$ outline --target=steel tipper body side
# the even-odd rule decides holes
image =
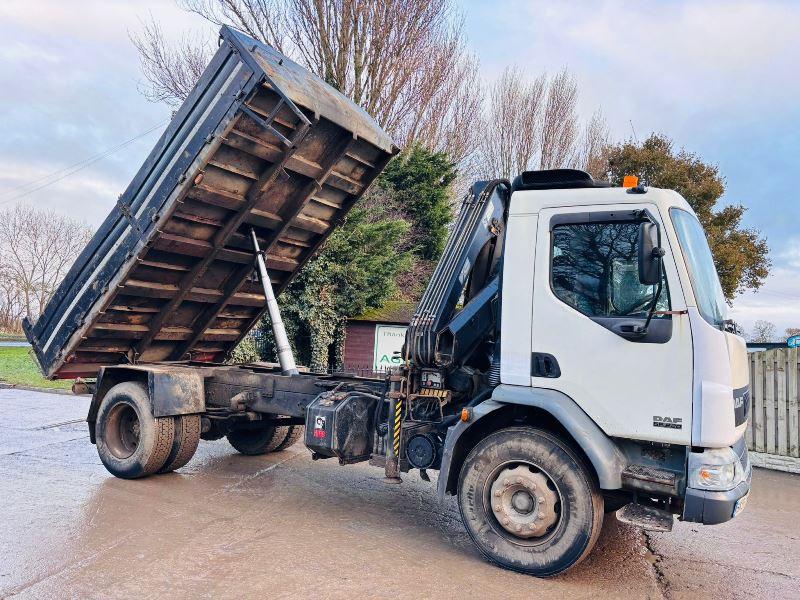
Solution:
[[[252,228],[266,256],[267,269],[278,294],[282,291],[370,185],[396,151],[390,139],[362,109],[278,52],[224,26],[219,50],[118,203],[77,260],[36,323],[23,323],[44,374],[55,379],[94,375],[104,365],[171,360],[221,361],[258,319],[264,309],[263,289],[251,280],[253,271]]]

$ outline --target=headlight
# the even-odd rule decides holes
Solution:
[[[742,481],[744,475],[741,462],[731,448],[723,448],[721,449],[707,449],[701,453],[692,452],[689,456],[688,475],[688,485],[693,488],[720,491],[726,491],[732,489]]]
[[[690,483],[690,487],[723,490],[727,490],[732,488],[735,480],[735,468],[733,464],[725,465],[702,465],[696,470],[691,473]]]

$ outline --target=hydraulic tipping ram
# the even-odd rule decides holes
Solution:
[[[283,375],[297,375],[298,373],[292,351],[281,315],[264,260],[254,229],[250,228],[250,232],[255,254],[257,267],[263,288],[276,346],[279,364]]]

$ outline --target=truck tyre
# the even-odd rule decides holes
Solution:
[[[506,568],[540,577],[554,576],[579,563],[592,549],[600,533],[603,519],[603,499],[597,484],[583,462],[569,446],[549,432],[526,427],[510,427],[490,434],[473,448],[464,463],[459,476],[458,501],[463,521],[472,540],[488,559]]]
[[[174,417],[157,418],[153,416],[147,391],[144,386],[136,382],[123,382],[112,387],[106,394],[101,402],[98,412],[95,427],[97,450],[101,460],[109,472],[118,477],[128,479],[144,477],[155,473],[164,465],[172,450],[174,438]]]
[[[292,425],[287,427],[282,427],[279,429],[286,429],[287,432],[284,438],[278,446],[274,450],[275,453],[286,449],[293,445],[296,441],[302,437],[304,433],[304,426],[300,425]]]
[[[169,473],[186,465],[193,456],[197,449],[200,440],[201,424],[201,419],[200,415],[195,414],[191,415],[183,415],[174,417],[174,427],[175,431],[173,443],[171,451],[159,473]]]
[[[269,424],[268,426],[256,428],[238,429],[227,434],[227,438],[229,442],[236,450],[242,454],[254,456],[261,455],[274,451],[286,437],[285,427],[277,427]]]

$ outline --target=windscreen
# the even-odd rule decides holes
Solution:
[[[710,248],[703,229],[696,217],[685,210],[673,208],[670,212],[682,250],[696,300],[698,309],[703,318],[715,327],[722,329],[727,316],[727,306],[715,266]]]

